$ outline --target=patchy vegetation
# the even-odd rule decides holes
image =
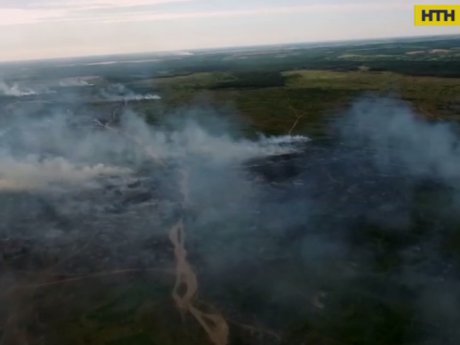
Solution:
[[[189,56],[162,56],[150,62],[132,63],[133,57],[119,57],[116,64],[96,66],[87,62],[104,58],[57,62],[26,63],[15,76],[10,65],[0,67],[9,78],[2,86],[0,142],[0,215],[0,345],[201,345],[208,344],[249,345],[458,345],[459,310],[460,220],[458,214],[460,167],[457,127],[460,114],[459,37],[310,46],[300,45],[196,52]],[[306,134],[316,140],[311,141],[297,134]]]

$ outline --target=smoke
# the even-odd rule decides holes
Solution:
[[[406,182],[397,186],[403,190],[406,197],[401,199],[407,206],[406,218],[410,221],[397,232],[390,235],[399,241],[405,238],[395,255],[400,258],[399,273],[392,272],[392,276],[406,288],[413,292],[415,316],[411,320],[422,329],[415,337],[418,343],[430,343],[457,344],[460,338],[457,325],[460,318],[460,310],[453,306],[458,304],[460,296],[458,271],[460,264],[458,253],[458,242],[460,218],[457,211],[459,205],[460,169],[460,141],[457,124],[423,119],[409,104],[393,99],[378,99],[372,98],[357,101],[335,127],[340,134],[341,144],[351,150],[359,150],[372,162],[378,174],[395,177]],[[388,224],[379,217],[376,224],[386,230]]]
[[[101,80],[100,79],[100,78],[96,76],[92,77],[91,76],[87,77],[80,77],[66,78],[60,79],[57,84],[61,87],[82,87],[93,86],[97,85],[95,83]]]
[[[240,139],[236,140],[228,134],[215,135],[194,122],[189,122],[186,126],[179,130],[170,132],[153,132],[150,139],[154,143],[150,146],[157,148],[158,156],[161,159],[190,157],[200,159],[205,159],[216,162],[238,164],[254,158],[292,153],[298,150],[297,144],[309,141],[308,137],[278,137],[272,138],[261,136],[258,141],[252,141],[244,139]],[[133,125],[132,121],[128,127]]]
[[[249,160],[300,151],[299,145],[308,142],[306,136],[275,138],[261,136],[258,140],[245,139],[237,134],[215,129],[228,127],[224,122],[207,128],[185,115],[185,120],[171,120],[166,124],[148,125],[140,115],[127,109],[113,122],[107,120],[104,115],[78,114],[72,110],[50,109],[45,113],[22,113],[17,109],[15,116],[2,116],[0,120],[2,128],[0,136],[0,200],[4,201],[0,210],[3,221],[0,227],[0,245],[10,249],[4,251],[10,268],[21,282],[21,270],[48,272],[50,266],[55,274],[80,275],[123,268],[147,269],[169,267],[174,259],[165,241],[170,224],[184,211],[178,174],[183,170],[189,177],[190,219],[187,223],[187,230],[200,230],[190,236],[190,240],[208,239],[203,248],[203,266],[211,268],[213,254],[217,248],[210,244],[218,244],[225,236],[233,241],[239,235],[234,226],[242,225],[242,232],[254,219],[250,202],[259,202],[258,189],[251,184],[252,179],[241,164]],[[242,249],[232,245],[215,258],[215,268],[226,268],[230,256]],[[226,223],[227,227],[214,235],[209,232],[210,226]],[[153,250],[145,244],[158,241],[163,244]],[[246,244],[256,244],[255,237]]]
[[[211,296],[227,309],[240,302],[247,312],[257,315],[276,328],[301,327],[306,320],[326,329],[344,329],[341,342],[348,343],[346,328],[356,324],[357,344],[369,341],[368,331],[377,337],[392,327],[401,327],[401,331],[390,333],[381,343],[426,342],[456,344],[459,340],[456,325],[460,312],[450,305],[458,300],[458,269],[460,265],[458,253],[458,179],[460,159],[456,126],[450,123],[426,121],[406,103],[392,99],[360,99],[333,125],[332,136],[325,144],[314,140],[305,146],[297,145],[293,155],[263,155],[269,147],[262,139],[257,145],[264,144],[258,155],[246,155],[240,151],[224,160],[223,165],[210,165],[210,160],[196,160],[189,168],[191,172],[191,199],[196,208],[189,235],[190,247],[196,249],[205,291],[211,291]],[[239,161],[235,156],[250,160],[248,172],[225,163]],[[283,148],[284,138],[271,138],[276,142]],[[354,311],[349,315],[343,314],[348,308]],[[286,142],[296,141],[290,136]],[[238,300],[238,293],[245,296]]]
[[[0,239],[15,239],[19,244],[10,259],[12,268],[46,267],[71,253],[72,257],[57,266],[58,272],[81,274],[114,267],[168,267],[174,259],[166,241],[168,229],[181,214],[185,220],[189,259],[196,271],[200,286],[200,297],[219,308],[225,317],[247,321],[255,318],[276,330],[304,329],[307,322],[315,332],[337,335],[343,343],[366,343],[359,337],[386,337],[381,344],[442,339],[442,344],[456,344],[459,313],[453,306],[458,300],[458,278],[455,273],[459,266],[454,249],[445,249],[449,238],[457,233],[459,221],[455,209],[460,166],[457,129],[451,124],[426,122],[406,103],[387,99],[364,99],[356,102],[335,124],[327,143],[301,136],[287,136],[247,138],[218,114],[199,108],[184,110],[178,118],[170,115],[152,125],[147,124],[143,114],[125,108],[117,119],[101,112],[48,108],[38,111],[19,105],[13,114],[0,114],[0,214],[3,220],[0,226]],[[150,95],[139,95],[117,84],[100,92],[106,100],[141,100]],[[187,206],[179,186],[180,172],[187,172]],[[406,329],[402,332],[386,332],[390,326]],[[300,344],[306,340],[293,337],[288,344]],[[427,335],[420,332],[428,325],[433,326]],[[420,331],[414,337],[410,327]],[[353,332],[345,328],[351,323]]]
[[[154,94],[139,94],[132,91],[127,88],[121,84],[111,84],[110,86],[100,92],[103,99],[110,101],[117,102],[122,101],[127,102],[132,101],[155,100],[161,100],[161,96]]]
[[[16,83],[10,84],[0,80],[0,95],[6,96],[19,97],[36,95],[37,93],[33,90],[29,88],[25,88]]]
[[[36,156],[30,156],[23,160],[16,160],[9,157],[0,157],[0,191],[22,191],[38,189],[51,189],[56,188],[61,185],[70,186],[83,187],[85,183],[99,177],[127,174],[129,170],[99,164],[92,166],[85,166],[79,167],[61,157],[41,160]]]
[[[34,96],[36,97],[42,95],[49,95],[56,94],[56,91],[52,90],[47,83],[40,83],[30,84],[24,85],[24,82],[7,82],[0,80],[0,96],[13,97],[21,98],[22,97],[29,97]]]
[[[370,149],[377,165],[384,170],[391,170],[392,166],[404,170],[409,174],[421,178],[429,178],[443,181],[448,184],[458,185],[460,174],[460,142],[457,134],[458,130],[452,124],[442,123],[430,123],[422,119],[409,105],[397,100],[365,99],[354,104],[344,122],[342,134],[346,141]]]
[[[176,129],[170,130],[148,126],[138,114],[128,110],[124,112],[117,127],[106,127],[96,118],[82,116],[78,118],[72,113],[55,110],[44,116],[38,116],[26,114],[17,114],[13,117],[6,116],[1,119],[2,129],[0,136],[0,188],[4,190],[48,188],[52,185],[83,185],[88,182],[104,176],[127,175],[136,166],[157,161],[168,161],[203,160],[223,164],[237,164],[253,158],[294,152],[298,143],[308,141],[307,137],[284,137],[274,138],[262,137],[257,141],[233,138],[227,133],[215,134],[192,121],[182,124],[177,124]]]

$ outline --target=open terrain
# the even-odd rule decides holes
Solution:
[[[460,115],[460,37],[450,37],[243,48],[161,54],[151,54],[0,64],[0,338],[0,345],[26,344],[159,345],[369,345],[457,345],[460,340],[460,218],[458,214],[460,170],[458,126]]]

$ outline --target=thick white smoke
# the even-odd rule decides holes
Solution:
[[[60,79],[57,83],[60,87],[79,87],[94,86],[96,82],[100,81],[99,77],[93,76],[95,77],[72,77]]]
[[[0,80],[0,97],[1,95],[5,96],[18,97],[37,95],[37,92],[29,88],[20,86],[20,85],[16,83],[10,84]]]
[[[232,138],[229,134],[216,134],[192,121],[188,122],[177,129],[167,130],[163,128],[150,126],[134,112],[125,111],[118,126],[105,125],[96,118],[86,117],[77,120],[71,113],[55,113],[40,118],[28,115],[3,118],[0,136],[0,189],[26,189],[47,188],[53,185],[79,185],[91,186],[89,182],[105,175],[125,175],[132,170],[132,164],[137,165],[167,161],[179,162],[193,159],[224,164],[237,164],[253,158],[290,153],[298,149],[298,144],[309,140],[305,137],[278,137],[272,138],[262,137],[256,141]]]
[[[116,102],[120,102],[122,101],[127,102],[131,101],[156,100],[161,100],[161,96],[154,94],[139,94],[132,91],[127,88],[121,84],[111,84],[106,90],[102,90],[101,94],[102,98],[108,101]]]
[[[4,157],[0,156],[0,191],[11,191],[50,190],[57,189],[61,187],[76,187],[81,188],[90,186],[91,181],[99,177],[119,176],[131,172],[126,168],[121,168],[106,166],[104,164],[88,165],[79,166],[61,157],[40,160],[38,156],[32,156],[18,160],[8,156]]]
[[[24,232],[29,237],[45,242],[49,236],[69,243],[70,250],[94,234],[94,241],[72,261],[71,271],[80,269],[94,271],[94,266],[122,264],[126,267],[150,267],[159,264],[161,253],[169,250],[162,240],[166,238],[166,225],[182,211],[177,190],[177,170],[187,170],[190,204],[187,210],[187,244],[193,265],[199,268],[200,292],[216,294],[217,305],[231,316],[231,311],[240,308],[262,319],[274,320],[292,317],[295,321],[318,320],[318,316],[343,315],[343,305],[358,311],[369,302],[391,307],[404,286],[411,294],[422,293],[412,307],[419,311],[418,317],[429,323],[441,319],[452,345],[458,337],[455,326],[460,318],[457,309],[451,307],[458,298],[457,279],[443,276],[436,261],[441,256],[434,245],[442,219],[433,219],[438,225],[422,235],[414,225],[421,212],[414,196],[417,192],[414,186],[420,177],[439,180],[454,186],[460,174],[458,137],[452,125],[424,122],[406,104],[392,100],[359,100],[338,125],[341,132],[340,145],[322,145],[303,136],[260,137],[253,140],[239,136],[224,126],[202,125],[191,110],[185,110],[184,119],[149,126],[141,115],[125,109],[119,118],[109,120],[102,114],[54,111],[26,114],[4,114],[0,119],[0,189],[6,205],[0,209],[3,221],[0,227],[10,238]],[[286,160],[265,159],[262,163],[242,165],[245,161],[286,154]],[[266,183],[262,174],[277,177],[281,175],[283,183]],[[106,96],[116,100],[126,96],[126,89],[119,92],[109,92]],[[371,306],[367,310],[379,319],[387,317]],[[145,248],[146,239],[158,241],[155,249]],[[90,257],[89,264],[82,259],[89,253],[102,253],[100,257]],[[260,296],[254,304],[248,305],[248,297]],[[453,283],[435,285],[443,279],[452,279]],[[346,318],[336,317],[339,325],[349,322]],[[243,305],[239,303],[234,291],[243,296]],[[380,326],[371,319],[372,327]]]

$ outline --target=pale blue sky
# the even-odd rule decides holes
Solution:
[[[460,28],[415,28],[413,22],[413,5],[418,4],[436,4],[438,0],[148,0],[0,0],[0,60],[30,59],[101,54],[157,51],[296,42],[312,42],[372,38],[460,33]],[[442,4],[458,4],[458,0],[443,0]]]

